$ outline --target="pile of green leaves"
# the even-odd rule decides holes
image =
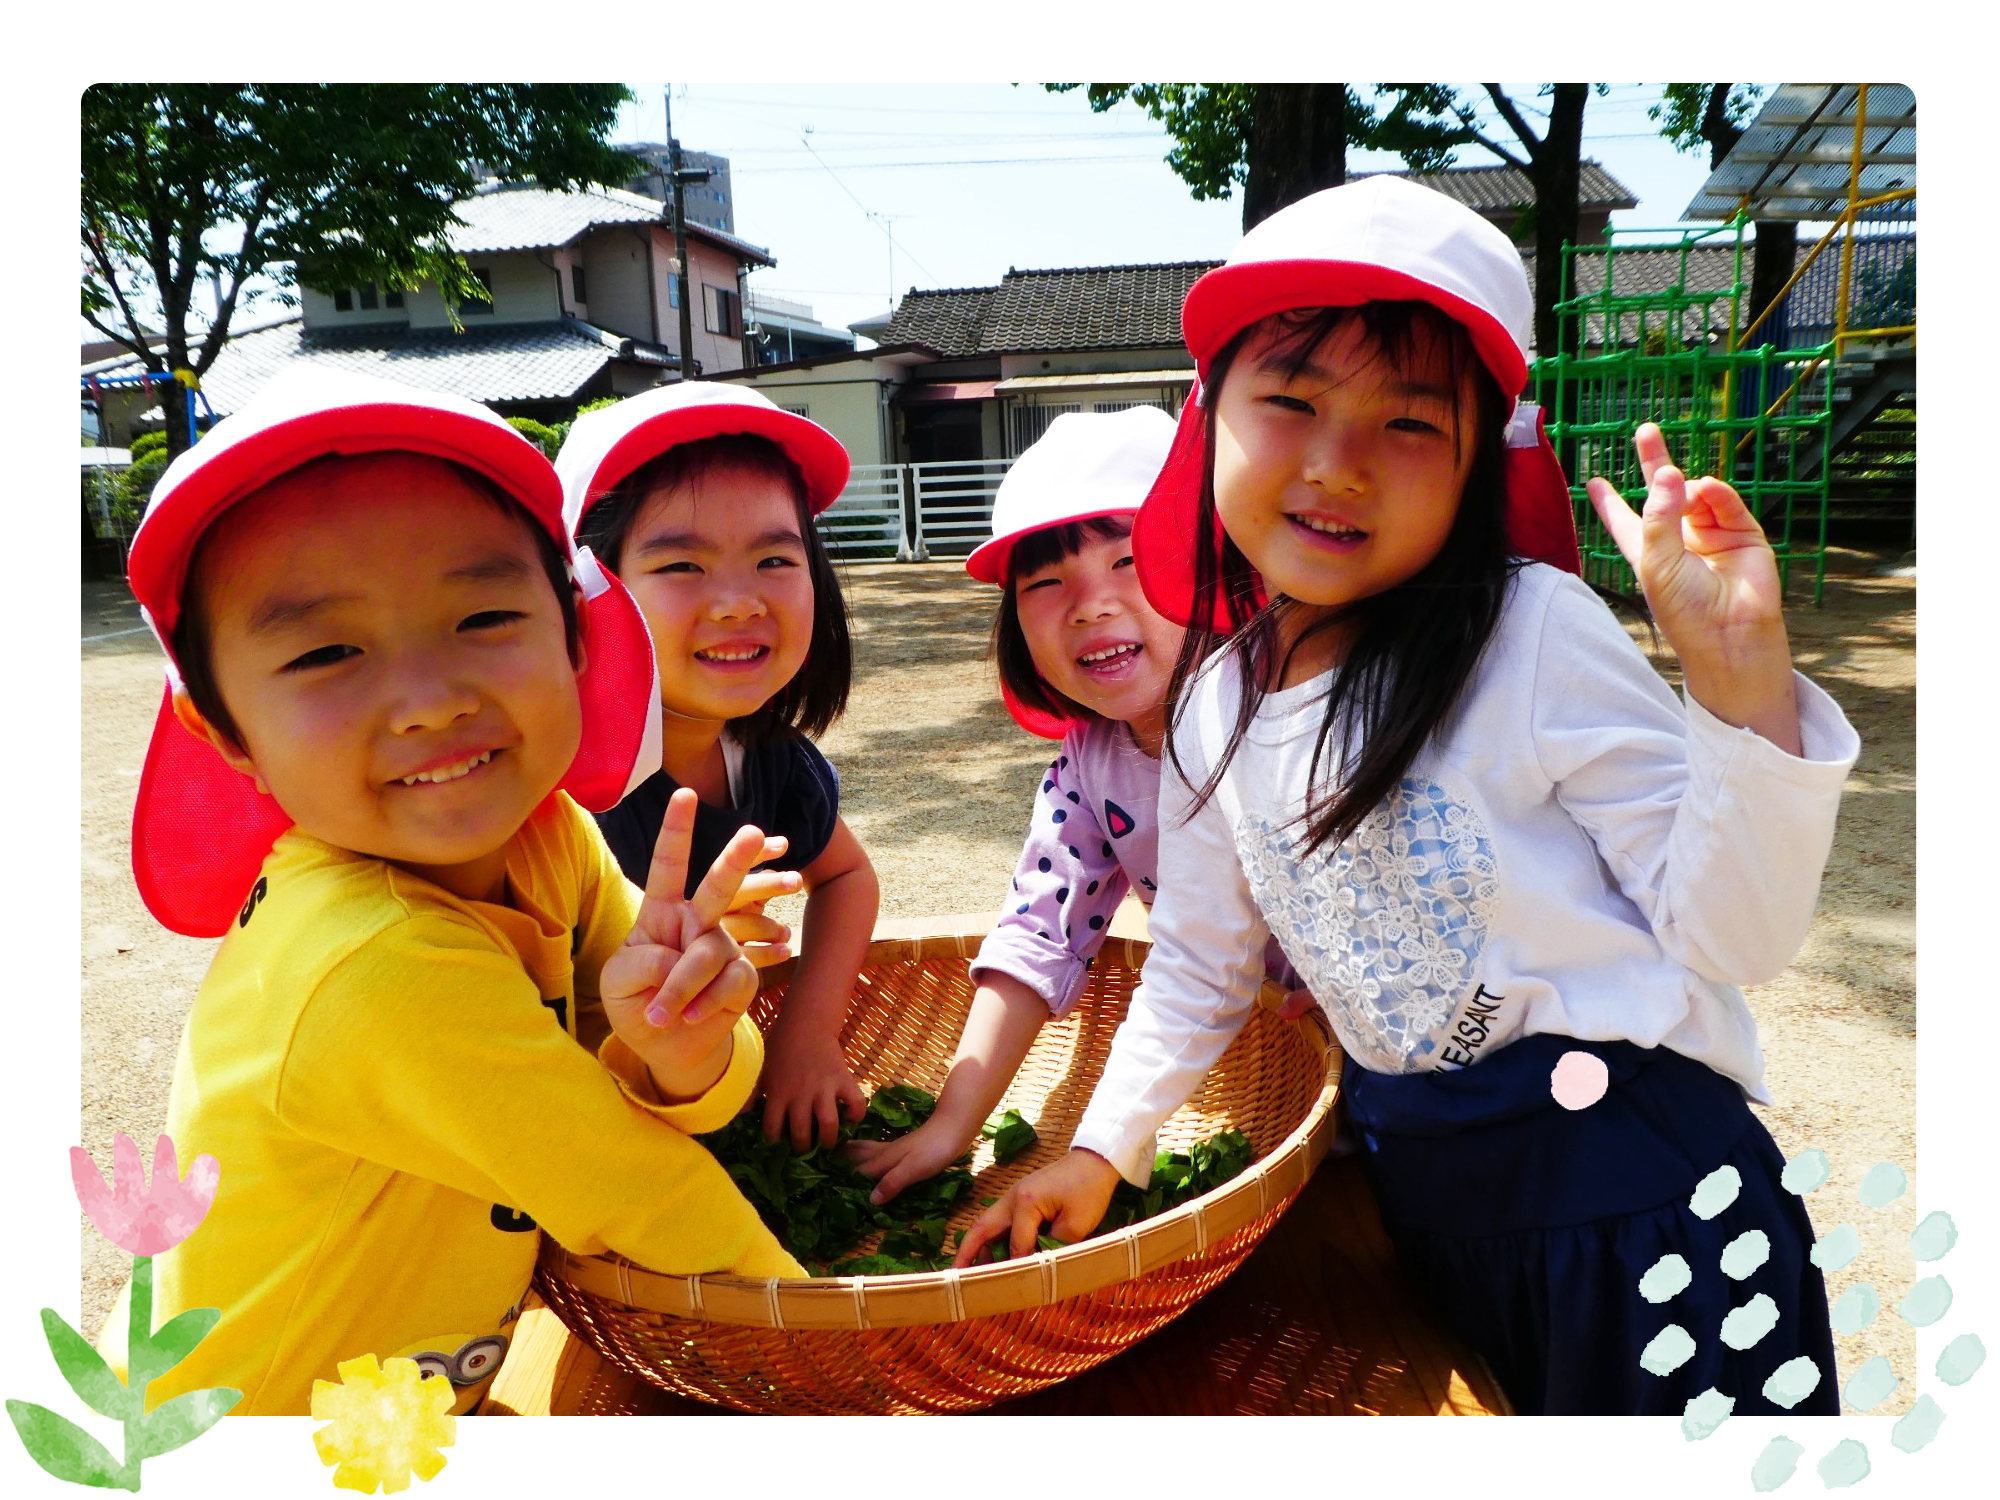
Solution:
[[[815,1276],[869,1275],[932,1271],[948,1266],[963,1230],[946,1247],[947,1221],[971,1190],[970,1151],[934,1177],[907,1186],[888,1205],[869,1202],[875,1184],[839,1153],[850,1140],[890,1141],[922,1125],[936,1109],[936,1097],[911,1084],[890,1084],[873,1094],[860,1121],[843,1122],[835,1146],[795,1155],[786,1139],[764,1139],[759,1106],[748,1110],[720,1130],[700,1137],[780,1241]],[[1143,1191],[1121,1181],[1096,1234],[1118,1228],[1171,1209],[1239,1175],[1251,1162],[1251,1146],[1240,1132],[1230,1129],[1183,1152],[1159,1152],[1149,1187]],[[994,1143],[996,1164],[1012,1160],[1037,1142],[1035,1127],[1011,1108],[986,1123],[981,1135]],[[847,1252],[878,1231],[882,1237],[873,1253],[856,1255]],[[990,1259],[1003,1258],[1007,1249],[1004,1236],[989,1248]],[[1060,1242],[1042,1236],[1037,1249],[1060,1249]]]
[[[843,1123],[835,1146],[794,1154],[787,1140],[766,1141],[762,1133],[760,1107],[745,1112],[719,1131],[700,1137],[782,1243],[814,1275],[882,1274],[936,1270],[949,1263],[951,1252],[944,1248],[946,1221],[972,1187],[969,1152],[938,1175],[906,1187],[889,1205],[869,1202],[875,1184],[839,1153],[852,1140],[888,1141],[918,1127],[935,1111],[936,1097],[913,1085],[891,1084],[874,1093],[861,1120]],[[861,1241],[880,1230],[882,1239],[874,1254],[847,1255]]]
[[[1188,1151],[1158,1152],[1149,1186],[1142,1190],[1121,1179],[1115,1190],[1108,1210],[1092,1234],[1099,1234],[1147,1219],[1187,1202],[1240,1175],[1251,1164],[1252,1148],[1246,1137],[1232,1127],[1190,1147]]]

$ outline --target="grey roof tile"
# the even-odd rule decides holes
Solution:
[[[1534,191],[1525,171],[1503,164],[1488,166],[1454,167],[1440,174],[1419,174],[1406,171],[1376,174],[1355,174],[1355,180],[1372,175],[1397,176],[1436,190],[1478,211],[1518,210],[1534,203]],[[1579,180],[1579,207],[1591,210],[1629,209],[1638,206],[1636,196],[1595,161],[1587,159],[1581,162]]]
[[[570,398],[607,363],[618,357],[625,340],[577,320],[470,328],[459,334],[447,328],[414,330],[397,325],[327,331],[307,331],[297,316],[231,338],[203,380],[203,390],[218,415],[235,411],[280,370],[300,360],[360,372],[487,403]],[[137,370],[139,361],[130,356],[89,367],[84,374]]]
[[[659,200],[615,188],[592,186],[566,192],[521,185],[486,185],[453,206],[462,223],[449,231],[449,244],[463,255],[565,246],[596,225],[663,222],[666,210]],[[688,232],[696,238],[707,239],[760,265],[775,265],[769,251],[731,233],[689,221]]]

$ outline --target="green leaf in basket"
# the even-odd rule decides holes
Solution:
[[[1038,1235],[1035,1248],[1039,1251],[1047,1251],[1058,1250],[1066,1247],[1066,1242],[1048,1235]]]
[[[982,1128],[981,1135],[994,1142],[994,1162],[1003,1166],[1032,1147],[1038,1139],[1035,1127],[1016,1110],[1010,1108],[998,1116],[988,1120]]]

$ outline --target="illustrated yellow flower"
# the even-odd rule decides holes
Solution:
[[[379,1485],[384,1494],[408,1488],[411,1473],[429,1482],[447,1463],[440,1449],[455,1442],[455,1419],[448,1413],[455,1400],[452,1384],[446,1379],[425,1380],[413,1359],[393,1357],[380,1364],[370,1353],[338,1364],[340,1383],[314,1380],[310,1409],[313,1420],[331,1423],[313,1433],[322,1462],[336,1468],[333,1485],[371,1495]]]

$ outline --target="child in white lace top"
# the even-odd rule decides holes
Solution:
[[[1156,1127],[1185,1100],[1248,1015],[1265,937],[1273,934],[1323,1006],[1352,1061],[1343,1089],[1388,1226],[1432,1306],[1486,1357],[1520,1411],[1674,1412],[1711,1386],[1744,1411],[1835,1410],[1827,1310],[1804,1206],[1778,1182],[1783,1162],[1743,1096],[1766,1100],[1753,1020],[1737,986],[1775,976],[1803,942],[1856,738],[1835,704],[1792,670],[1773,552],[1735,491],[1717,478],[1686,479],[1650,424],[1636,438],[1649,493],[1642,519],[1602,480],[1590,490],[1685,670],[1684,709],[1576,573],[1567,495],[1532,408],[1516,409],[1532,298],[1506,236],[1438,193],[1376,177],[1306,198],[1267,220],[1189,294],[1182,320],[1202,381],[1134,532],[1135,556],[1155,607],[1194,626],[1181,662],[1161,797],[1160,885],[1143,982],[1067,1157],[1015,1187],[965,1237],[962,1262],[1002,1232],[1025,1250],[1044,1220],[1065,1240],[1091,1232],[1119,1178],[1144,1182]],[[1779,1314],[1774,1330],[1742,1351],[1720,1342],[1722,1317],[1760,1296]],[[1673,1253],[1694,1269],[1689,1286],[1657,1305],[1636,1290],[1649,1267]],[[1736,1181],[1735,1201],[1707,1219],[1688,1208],[1694,1185],[1715,1172]],[[1640,1354],[1671,1323],[1696,1349],[1679,1365]],[[1772,1374],[1803,1359],[1818,1375],[1801,1408]],[[1606,1083],[1595,1099],[1553,1090],[1557,1062]],[[1723,1247],[1757,1244],[1764,1259],[1742,1280],[1719,1270]]]

